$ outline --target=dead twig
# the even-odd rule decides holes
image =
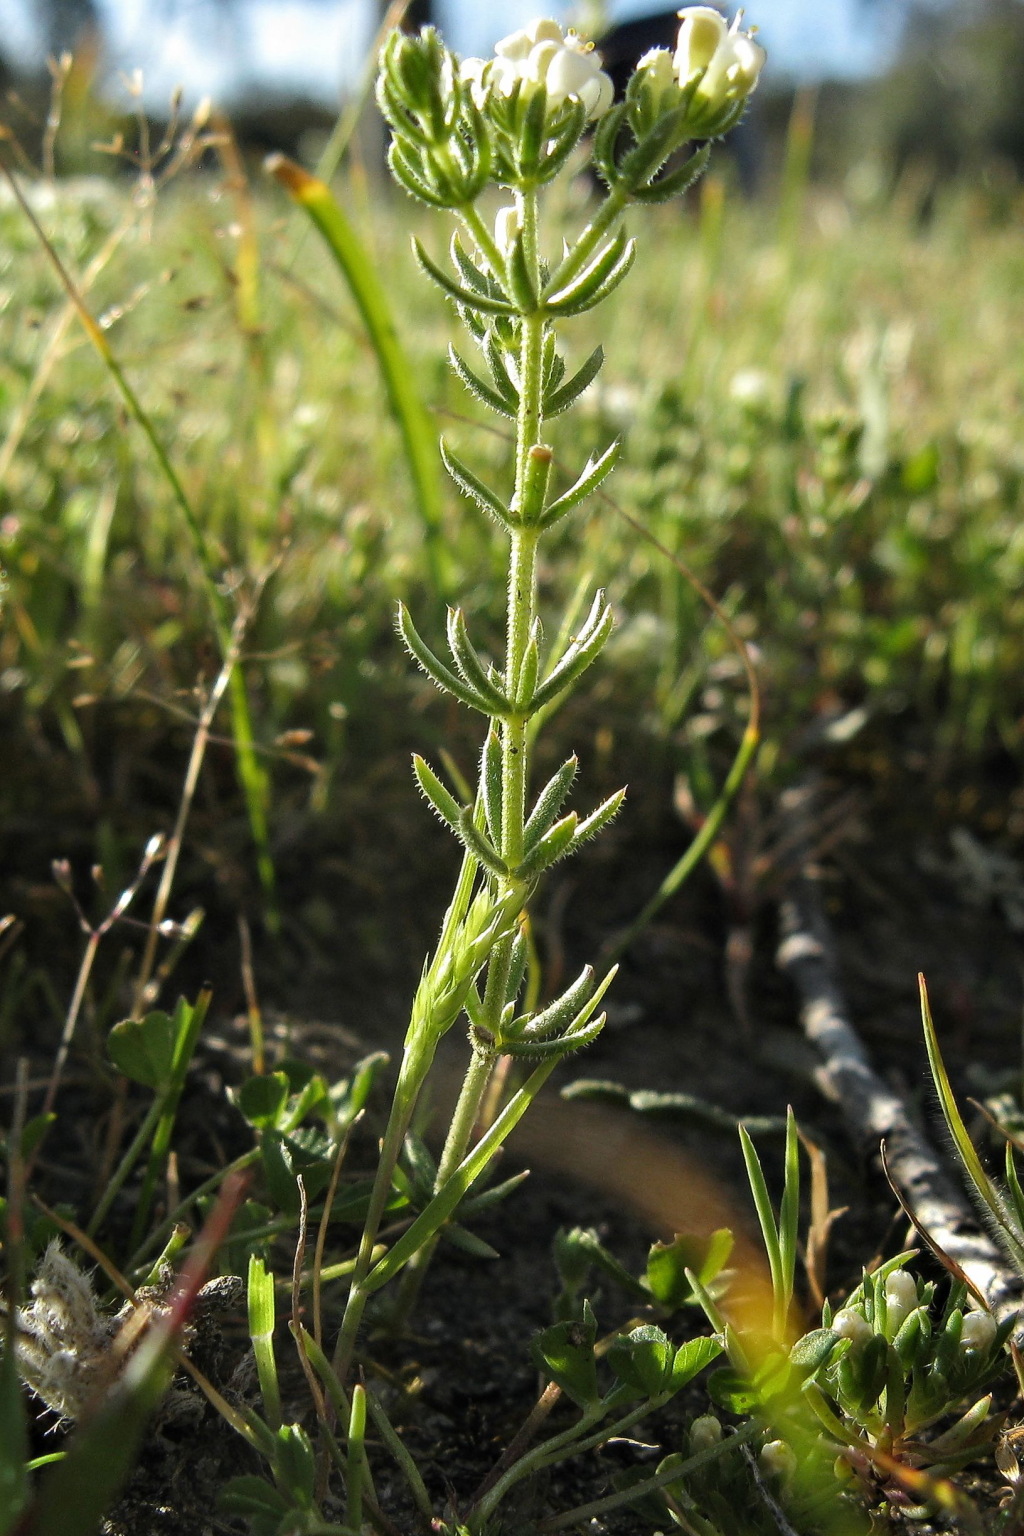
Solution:
[[[813,868],[809,830],[818,785],[812,778],[784,793],[781,808],[800,856],[779,900],[780,938],[776,962],[795,984],[800,997],[800,1018],[805,1035],[821,1051],[822,1063],[814,1076],[822,1092],[840,1107],[856,1143],[873,1154],[884,1139],[888,1170],[910,1209],[931,1237],[961,1268],[997,1315],[1021,1309],[1022,1281],[978,1222],[965,1195],[958,1190],[938,1155],[912,1121],[903,1100],[877,1074],[854,1027],[842,989],[834,940],[825,914]]]

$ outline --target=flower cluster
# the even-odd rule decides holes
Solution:
[[[870,1443],[890,1448],[901,1440],[919,1436],[922,1430],[967,1401],[968,1410],[958,1423],[930,1443],[934,1462],[953,1465],[968,1459],[991,1440],[990,1398],[981,1395],[1000,1367],[1012,1321],[997,1322],[988,1312],[968,1310],[965,1288],[953,1285],[941,1312],[935,1303],[936,1284],[917,1279],[901,1265],[909,1255],[902,1255],[868,1276],[834,1315],[826,1306],[823,1318],[825,1329],[809,1338],[838,1341],[824,1358],[818,1382],[846,1419],[856,1425]]]
[[[731,26],[709,5],[681,10],[676,50],[652,50],[639,62],[619,103],[594,45],[550,19],[537,19],[498,42],[492,57],[459,60],[431,27],[414,36],[394,31],[382,51],[376,98],[394,133],[388,159],[396,179],[421,202],[466,213],[489,183],[521,192],[537,189],[557,176],[586,138],[593,167],[614,200],[605,213],[609,223],[627,202],[661,201],[683,194],[705,167],[709,145],[704,142],[681,164],[678,154],[689,141],[710,141],[738,123],[766,56],[749,31],[741,30],[742,11]],[[506,254],[500,232],[497,249]]]
[[[637,65],[635,91],[647,101],[647,116],[654,118],[689,98],[686,116],[688,135],[693,138],[711,138],[725,132],[736,123],[750,94],[756,87],[766,55],[750,31],[741,30],[743,11],[738,11],[730,27],[715,8],[695,5],[679,12],[680,28],[674,55],[666,49],[653,49],[642,57]]]
[[[518,88],[544,87],[549,108],[558,108],[571,98],[582,103],[591,122],[603,115],[613,103],[614,91],[611,79],[601,68],[600,59],[592,46],[572,30],[565,34],[554,20],[536,20],[497,43],[493,60],[470,58],[462,63],[461,79],[470,84],[476,104],[483,109],[491,92],[509,98]]]

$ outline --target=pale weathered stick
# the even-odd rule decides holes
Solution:
[[[813,869],[811,822],[817,784],[811,779],[784,793],[781,807],[797,857],[796,872],[786,885],[779,903],[780,935],[777,962],[798,988],[802,1029],[823,1056],[814,1078],[825,1095],[839,1105],[859,1146],[873,1153],[884,1140],[888,1171],[924,1230],[962,1269],[997,1314],[1020,1309],[1024,1284],[986,1232],[980,1229],[967,1197],[957,1189],[938,1155],[911,1120],[902,1098],[879,1078],[850,1018],[840,981],[836,951]]]

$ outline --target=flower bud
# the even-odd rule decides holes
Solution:
[[[721,1423],[715,1415],[708,1414],[701,1416],[694,1420],[689,1429],[688,1442],[690,1454],[697,1454],[721,1442],[723,1433]]]
[[[627,91],[627,98],[630,108],[630,119],[638,136],[650,132],[665,113],[678,107],[682,100],[682,92],[677,81],[671,53],[665,48],[655,48],[644,54],[638,62]]]
[[[888,1332],[893,1335],[908,1315],[918,1304],[918,1293],[917,1284],[913,1276],[905,1270],[897,1269],[888,1275],[885,1281],[885,1291]]]
[[[507,206],[500,209],[495,217],[494,226],[494,234],[495,242],[502,255],[507,257],[513,244],[521,229],[521,222],[518,209],[514,206]]]
[[[873,1330],[862,1314],[852,1308],[843,1308],[834,1315],[831,1325],[832,1329],[842,1338],[851,1339],[854,1349],[864,1344],[873,1336]]]
[[[997,1323],[990,1313],[979,1311],[973,1311],[964,1316],[961,1334],[961,1345],[963,1349],[981,1353],[991,1349],[997,1333]]]
[[[684,89],[696,83],[688,115],[688,127],[691,137],[706,138],[717,136],[733,126],[741,114],[746,100],[756,86],[766,55],[751,33],[739,30],[743,12],[738,12],[730,28],[718,11],[709,6],[693,6],[678,12],[681,22],[673,63],[678,83]]]
[[[794,1451],[788,1443],[779,1438],[766,1443],[760,1451],[758,1460],[762,1471],[768,1478],[784,1480],[792,1476],[796,1469],[797,1459]]]

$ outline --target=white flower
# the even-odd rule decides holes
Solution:
[[[486,75],[490,67],[490,62],[476,57],[471,57],[461,61],[459,76],[461,81],[469,84],[474,103],[481,110],[485,105],[488,93]]]
[[[654,89],[663,90],[676,85],[676,80],[673,57],[667,48],[654,48],[645,53],[637,62],[636,69],[643,72]]]
[[[461,78],[470,83],[474,100],[480,108],[485,104],[488,89],[509,97],[518,84],[543,85],[547,93],[549,106],[555,110],[571,98],[583,103],[591,120],[603,115],[612,104],[614,93],[612,82],[600,67],[600,59],[591,46],[572,31],[565,35],[554,20],[538,19],[498,42],[493,60],[466,59],[461,66]]]
[[[874,1335],[871,1326],[859,1312],[852,1308],[843,1308],[836,1313],[832,1320],[831,1327],[841,1338],[847,1338],[851,1340],[855,1348],[867,1342]]]
[[[519,61],[527,60],[535,47],[542,43],[554,43],[561,46],[564,42],[562,30],[558,23],[549,19],[534,19],[525,27],[511,34],[498,42],[494,50],[496,57]]]
[[[768,1442],[762,1446],[758,1458],[761,1470],[769,1478],[783,1480],[790,1478],[796,1470],[797,1458],[792,1448],[784,1440],[776,1439]]]
[[[896,1269],[887,1276],[885,1282],[886,1313],[889,1332],[895,1333],[908,1315],[918,1304],[918,1290],[915,1278],[905,1270]]]
[[[730,28],[718,11],[709,6],[692,6],[678,12],[681,23],[673,62],[679,85],[684,88],[699,76],[694,101],[717,111],[740,104],[755,88],[766,57],[765,52],[749,32],[739,30],[743,12],[739,10]]]
[[[689,1451],[691,1455],[699,1453],[722,1441],[723,1434],[721,1422],[716,1416],[711,1414],[701,1416],[694,1420],[689,1429]]]
[[[990,1349],[996,1337],[997,1327],[995,1319],[988,1313],[973,1310],[964,1317],[961,1334],[961,1345],[963,1349],[981,1352]]]

